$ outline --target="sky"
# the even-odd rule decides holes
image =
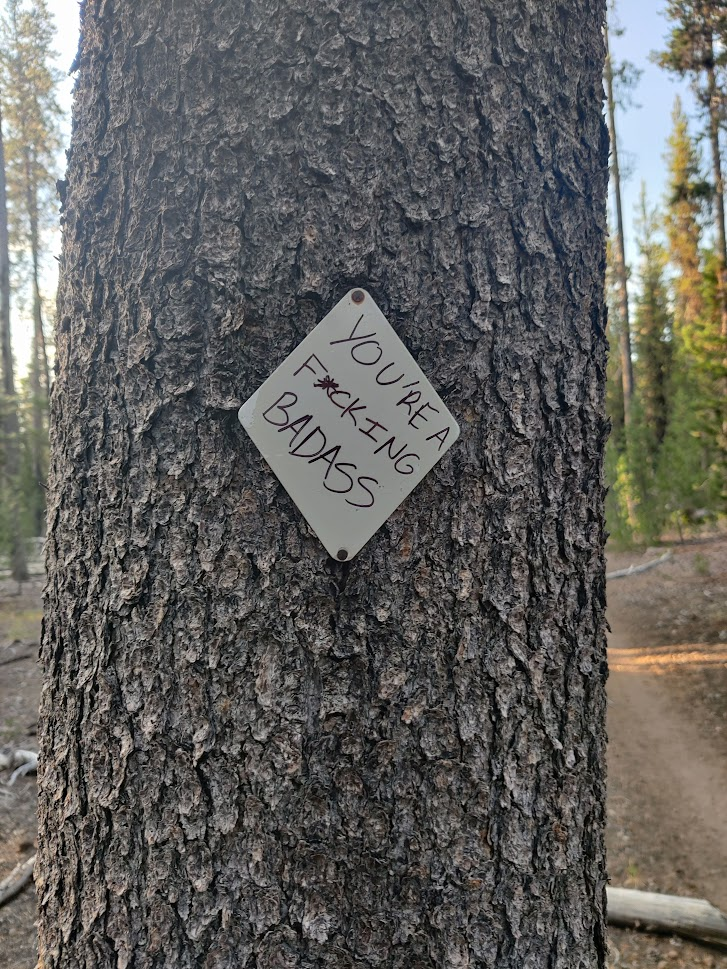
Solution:
[[[628,60],[643,72],[633,95],[634,106],[624,111],[617,109],[616,123],[620,165],[630,173],[622,187],[627,262],[634,268],[638,259],[634,224],[642,183],[646,185],[647,196],[651,204],[660,203],[665,194],[666,174],[665,154],[672,125],[672,112],[675,96],[681,96],[684,109],[690,118],[690,130],[693,135],[698,131],[698,111],[688,83],[680,81],[650,61],[650,53],[664,48],[670,25],[664,15],[667,0],[616,0],[616,20],[625,31],[622,35],[609,37],[614,64]]]
[[[634,223],[642,181],[646,184],[649,199],[652,204],[660,202],[664,194],[666,174],[664,156],[671,127],[671,115],[675,96],[680,94],[689,117],[696,118],[695,103],[687,84],[676,80],[648,60],[650,53],[663,47],[669,27],[664,15],[666,0],[617,0],[616,17],[624,32],[621,36],[611,36],[612,55],[616,62],[627,60],[643,71],[633,96],[634,106],[617,114],[617,128],[621,166],[629,174],[623,185],[623,197],[627,262],[635,269],[638,258]],[[66,74],[72,63],[77,49],[79,6],[77,0],[48,0],[58,30],[56,48],[59,55],[57,66]],[[15,341],[18,368],[21,373],[26,369],[28,356],[29,328],[27,321],[18,320],[16,324]],[[65,76],[60,101],[70,116],[73,79]],[[56,283],[50,273],[46,282],[46,291],[52,292]],[[56,253],[60,246],[60,233],[55,238]],[[70,120],[65,131],[70,134]],[[698,130],[693,122],[692,133]]]
[[[66,120],[63,128],[66,143],[70,136],[70,115],[74,80],[67,75],[74,59],[78,44],[79,16],[79,3],[75,0],[49,0],[48,6],[54,18],[57,31],[55,49],[58,55],[56,66],[63,74],[63,80],[59,94],[59,101],[66,113]],[[30,355],[31,331],[31,322],[27,313],[22,316],[12,312],[12,336],[16,370],[21,377],[27,372]],[[42,284],[44,299],[54,305],[54,295],[57,284],[57,259],[51,258],[46,263]],[[61,237],[59,230],[54,233],[52,241],[53,255],[58,256],[60,252]],[[59,173],[63,170],[65,156],[59,159]],[[50,329],[50,323],[46,319],[46,330]]]

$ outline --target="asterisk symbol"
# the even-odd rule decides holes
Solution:
[[[324,389],[327,391],[327,395],[330,399],[333,393],[339,389],[339,385],[331,376],[326,376],[316,383],[315,382],[314,387]]]

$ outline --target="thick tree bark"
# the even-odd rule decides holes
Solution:
[[[599,0],[402,4],[178,0],[171,7],[86,0],[68,186],[54,392],[41,743],[38,879],[42,965],[47,969],[98,967],[387,967],[591,967],[604,965],[604,585],[601,453],[606,430],[603,291],[607,141],[601,115],[604,4]],[[459,442],[351,564],[330,560],[237,422],[237,407],[353,284],[369,289],[462,425]]]
[[[616,130],[613,71],[608,40],[607,25],[604,29],[606,52],[604,76],[606,83],[609,134],[611,151],[611,166],[616,212],[616,235],[613,243],[616,255],[615,264],[619,293],[620,324],[619,333],[619,343],[623,392],[624,423],[627,433],[631,423],[631,413],[634,391],[634,377],[631,344],[630,317],[628,295],[628,274],[625,253],[624,226],[622,208],[621,181]]]

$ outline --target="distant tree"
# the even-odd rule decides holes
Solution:
[[[670,506],[682,512],[685,521],[692,509],[706,507],[716,511],[725,506],[718,482],[725,477],[725,428],[727,401],[725,393],[725,341],[722,335],[722,315],[719,277],[721,258],[717,249],[702,251],[701,244],[705,209],[712,196],[712,188],[702,175],[699,152],[689,134],[688,121],[677,98],[674,111],[674,125],[667,155],[669,176],[665,220],[669,260],[674,270],[671,283],[673,294],[673,351],[675,371],[670,387],[672,410],[666,451],[672,456],[665,463],[664,483],[669,468],[681,480],[666,487]]]
[[[624,407],[624,383],[622,373],[621,332],[624,322],[620,309],[622,289],[619,280],[619,268],[614,245],[614,233],[610,230],[607,246],[605,292],[608,317],[607,331],[609,346],[606,387],[606,408],[612,426],[606,448],[605,472],[608,488],[606,510],[609,531],[618,543],[627,544],[631,542],[636,524],[636,507],[632,492],[628,470],[627,441]]]
[[[644,183],[642,186],[639,207],[639,219],[637,224],[640,259],[638,278],[638,293],[635,310],[635,337],[638,375],[637,382],[642,414],[651,436],[649,450],[652,461],[664,438],[668,419],[668,393],[672,356],[672,319],[669,307],[669,296],[665,276],[666,252],[658,237],[660,220],[656,211],[649,207]]]
[[[2,100],[0,97],[0,545],[5,545],[9,550],[12,576],[18,582],[24,581],[28,576],[25,551],[19,515],[18,474],[19,466],[19,439],[18,402],[16,393],[10,322],[10,266],[8,216],[7,209],[2,107]]]
[[[704,412],[705,395],[700,379],[691,362],[683,357],[677,344],[670,388],[670,417],[664,441],[660,450],[656,470],[655,493],[666,517],[680,529],[693,523],[697,512],[707,511],[715,514],[725,510],[727,499],[724,449],[715,447],[715,435],[711,433]]]
[[[47,402],[50,381],[40,282],[45,230],[53,218],[57,157],[60,146],[59,120],[61,112],[57,99],[57,87],[61,74],[52,66],[55,55],[52,46],[55,32],[51,13],[45,0],[6,0],[5,14],[0,25],[0,85],[7,128],[6,144],[8,197],[13,218],[12,242],[29,278],[33,325],[29,375],[32,404],[32,474],[36,493],[46,476]],[[39,535],[44,526],[43,502],[39,502],[34,531]]]
[[[3,131],[2,98],[0,95],[0,369],[2,380],[2,393],[10,397],[15,395],[14,371],[10,321],[10,274],[9,235],[6,190],[5,156]]]
[[[623,421],[627,430],[630,423],[634,386],[628,287],[628,269],[626,259],[621,185],[622,179],[616,123],[616,106],[628,98],[638,80],[639,72],[627,61],[616,66],[612,58],[609,40],[609,26],[607,21],[603,28],[606,50],[604,73],[606,87],[611,154],[610,174],[615,204],[616,222],[611,244],[611,255],[614,279],[617,285],[618,298],[617,302],[619,321],[618,330],[620,357],[620,369],[623,391]]]
[[[727,359],[727,340],[721,335],[719,278],[720,258],[715,249],[706,249],[703,253],[703,275],[704,313],[691,326],[683,328],[680,334],[680,342],[684,355],[695,378],[699,392],[695,397],[695,408],[702,421],[702,436],[707,446],[713,450],[726,486],[727,482]]]
[[[622,374],[620,347],[620,331],[622,320],[619,305],[621,290],[614,252],[614,234],[610,231],[607,246],[605,290],[608,315],[608,335],[610,352],[608,361],[606,395],[606,407],[611,423],[611,433],[608,446],[616,446],[620,451],[624,442],[625,423],[624,418],[624,392]]]
[[[660,219],[647,203],[646,188],[642,186],[638,235],[639,262],[633,320],[636,390],[632,404],[631,420],[625,436],[615,435],[607,464],[612,492],[609,526],[619,539],[638,537],[646,542],[658,539],[664,523],[664,514],[656,487],[656,475],[660,450],[666,434],[669,416],[669,393],[672,356],[672,325],[669,294],[665,276],[666,252],[659,239]]]
[[[727,0],[667,0],[666,16],[674,25],[667,41],[666,49],[656,55],[657,62],[665,69],[679,76],[691,79],[694,92],[705,113],[710,147],[714,192],[713,199],[717,240],[716,252],[718,260],[717,269],[718,293],[722,336],[727,339],[727,240],[725,229],[724,189],[720,143],[721,115],[726,93],[720,82],[720,69],[727,64]]]
[[[667,159],[668,173],[667,202],[664,221],[669,260],[675,271],[673,282],[674,300],[674,322],[676,331],[680,332],[685,328],[693,328],[705,313],[704,282],[700,249],[704,209],[711,196],[711,188],[702,175],[699,151],[689,133],[688,119],[682,108],[681,100],[676,98],[673,111],[673,128],[668,143]]]

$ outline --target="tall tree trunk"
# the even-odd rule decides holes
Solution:
[[[43,640],[38,886],[43,969],[282,967],[421,969],[604,966],[604,605],[602,448],[606,432],[603,290],[607,137],[601,118],[602,0],[544,0],[536,5],[422,3],[275,4],[175,2],[173,17],[157,6],[86,0],[69,172],[52,410],[47,609]],[[239,425],[236,409],[338,299],[355,284],[366,285],[462,424],[461,440],[351,563],[330,560]]]
[[[627,435],[631,420],[631,412],[634,390],[634,383],[628,291],[627,285],[628,277],[625,249],[618,145],[616,129],[613,72],[608,36],[608,25],[603,28],[606,47],[605,75],[608,110],[608,119],[611,153],[611,171],[616,210],[616,233],[614,241],[614,263],[619,292],[619,313],[620,317],[619,340],[622,379],[623,383],[624,423]]]
[[[0,483],[6,496],[10,495],[7,507],[10,531],[10,555],[11,575],[18,583],[28,579],[26,555],[21,528],[18,495],[19,448],[19,424],[14,374],[10,318],[10,268],[4,144],[2,129],[2,110],[0,105],[0,361],[2,382],[0,386],[0,425],[3,435],[2,448],[4,468],[0,469]]]
[[[707,91],[709,103],[709,126],[715,194],[714,200],[717,222],[718,267],[718,291],[721,321],[720,332],[723,343],[721,350],[721,362],[725,375],[727,375],[727,235],[725,225],[724,190],[719,139],[721,102],[717,87],[713,57],[707,69]],[[721,413],[719,420],[721,433],[718,442],[723,451],[727,446],[727,376],[723,376],[721,381],[722,397]]]
[[[26,165],[26,205],[30,231],[33,328],[30,374],[32,425],[32,444],[31,448],[33,483],[38,493],[34,501],[35,512],[34,535],[39,536],[45,532],[45,501],[38,499],[43,492],[44,466],[43,455],[46,432],[45,421],[49,391],[49,370],[42,316],[42,305],[39,283],[40,242],[38,208],[38,194],[35,173],[35,161],[32,155],[32,149],[29,145],[25,153]]]
[[[15,397],[14,371],[10,321],[10,281],[9,238],[4,144],[2,126],[2,107],[0,104],[0,359],[2,383],[2,393],[9,398]]]
[[[718,289],[721,323],[721,336],[727,340],[727,236],[725,226],[724,191],[719,140],[720,116],[720,99],[717,89],[714,64],[710,63],[707,70],[707,85],[709,120],[709,133],[715,189],[714,203],[717,227],[718,267]]]

